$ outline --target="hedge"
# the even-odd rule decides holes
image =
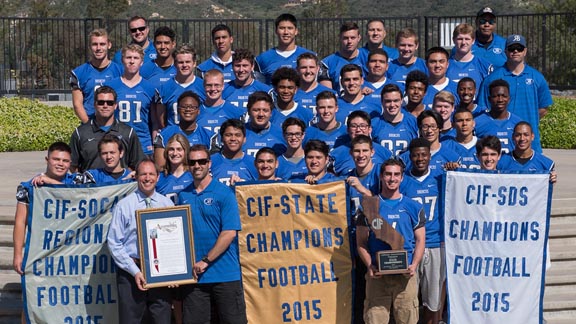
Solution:
[[[569,149],[576,149],[576,99],[572,99],[561,97],[554,97],[554,104],[550,107],[546,116],[542,119],[540,128],[541,132],[542,144],[544,148]]]
[[[39,151],[46,150],[50,144],[56,141],[63,141],[68,143],[73,130],[79,125],[79,121],[74,114],[72,108],[57,106],[53,107],[43,104],[36,100],[32,100],[19,98],[0,98],[0,152],[23,151]]]
[[[69,142],[72,131],[79,125],[79,121],[75,116],[71,108],[58,106],[48,106],[37,101],[19,98],[0,98],[0,152],[21,151],[32,151],[45,150],[53,141],[60,141]],[[554,104],[549,110],[548,114],[541,120],[541,129],[542,143],[544,148],[576,149],[576,100],[562,97],[554,97]]]

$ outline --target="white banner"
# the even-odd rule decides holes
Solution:
[[[552,193],[548,174],[502,174],[474,172],[448,172],[445,181],[445,199],[444,203],[446,256],[447,268],[447,287],[449,302],[449,322],[454,324],[517,323],[527,324],[543,322],[544,277],[551,197]]]
[[[136,189],[137,183],[132,183],[104,186],[47,186],[34,189],[30,196],[31,203],[28,218],[28,224],[30,231],[27,236],[23,283],[24,306],[28,323],[55,323],[70,324],[83,323],[98,324],[118,323],[117,307],[118,299],[116,289],[116,267],[106,245],[106,238],[112,214],[111,209],[124,197]]]

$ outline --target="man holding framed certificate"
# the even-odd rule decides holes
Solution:
[[[198,283],[184,286],[183,313],[183,321],[188,324],[201,323],[210,323],[211,319],[212,300],[220,323],[241,324],[247,323],[246,310],[242,285],[238,249],[237,231],[241,230],[241,224],[237,200],[233,192],[226,186],[210,175],[210,169],[212,165],[208,148],[203,145],[197,144],[191,146],[188,158],[190,171],[193,177],[193,184],[182,191],[178,194],[178,202],[182,205],[190,205],[194,238],[195,261],[193,266],[194,274]]]
[[[137,230],[136,211],[141,209],[173,206],[173,202],[168,198],[156,192],[155,188],[159,175],[155,165],[151,160],[144,160],[136,166],[136,177],[138,185],[138,189],[120,201],[114,210],[107,238],[109,250],[118,268],[117,275],[119,323],[132,323],[137,324],[141,323],[147,308],[154,323],[169,324],[171,319],[171,293],[168,287],[164,287],[147,289],[145,276],[139,267],[138,239]]]
[[[394,312],[394,316],[397,322],[416,324],[418,320],[418,302],[417,271],[418,265],[422,258],[425,246],[425,213],[421,204],[400,193],[400,184],[403,180],[404,166],[400,160],[390,159],[383,163],[380,169],[381,191],[376,201],[379,205],[370,209],[377,213],[376,217],[368,210],[369,205],[364,203],[372,197],[364,197],[363,211],[358,218],[356,231],[359,256],[367,267],[366,282],[366,299],[364,305],[364,319],[367,324],[378,323],[389,323],[390,312]],[[376,257],[382,255],[386,256],[386,252],[405,252],[407,256],[407,269],[401,274],[397,271],[389,271],[397,274],[383,274],[383,268],[396,265],[385,265],[377,259],[395,260],[398,256]],[[395,244],[403,239],[404,244]],[[387,251],[401,249],[406,251]]]

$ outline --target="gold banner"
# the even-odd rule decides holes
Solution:
[[[272,183],[240,185],[235,188],[241,215],[242,230],[239,234],[240,257],[248,318],[249,323],[313,322],[318,323],[350,323],[352,310],[352,264],[347,219],[348,211],[345,182],[340,181],[331,183],[316,185],[285,183]]]

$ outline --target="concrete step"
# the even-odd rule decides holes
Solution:
[[[0,246],[0,270],[12,270],[13,249],[12,247],[4,246]]]
[[[549,292],[547,288],[545,291],[544,305],[544,309],[548,312],[557,311],[570,311],[576,313],[576,291],[573,290],[569,292],[561,292],[559,293]]]
[[[0,246],[13,246],[13,226],[12,224],[8,225],[0,223]]]
[[[11,213],[8,211],[3,212],[6,210],[5,206],[0,206],[0,224],[11,225],[15,224],[14,223],[14,220],[15,212],[13,207]]]
[[[546,320],[546,324],[574,324],[576,320],[576,314],[570,314],[566,316],[568,317],[563,317],[559,318],[547,316],[548,314],[545,313],[544,316]]]
[[[550,245],[551,261],[561,261],[576,260],[576,250],[573,245],[566,245],[555,242],[555,240],[550,240]]]
[[[550,239],[557,238],[575,238],[576,236],[576,217],[574,223],[566,223],[552,222],[551,226],[550,227],[549,237]]]

